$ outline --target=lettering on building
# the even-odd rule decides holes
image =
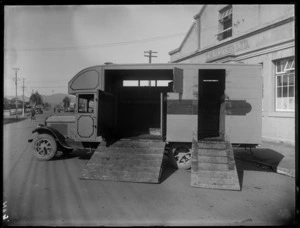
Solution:
[[[214,50],[210,51],[206,53],[206,59],[207,61],[232,54],[243,51],[249,49],[249,44],[247,39],[246,39],[233,43],[229,44],[223,47],[218,48]]]

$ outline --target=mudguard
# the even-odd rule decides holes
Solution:
[[[40,126],[36,128],[32,131],[33,135],[34,133],[43,134],[49,134],[54,137],[54,138],[59,145],[64,148],[69,149],[74,149],[66,143],[65,138],[60,132],[53,128],[45,126]],[[32,142],[32,140],[28,140],[28,142]]]

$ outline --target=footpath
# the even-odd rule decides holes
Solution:
[[[283,143],[280,143],[265,141],[264,140],[260,146],[252,150],[252,152],[248,149],[246,150],[243,148],[234,147],[234,154],[235,158],[244,161],[252,163],[262,168],[268,169],[277,173],[289,176],[295,178],[295,169],[296,153],[295,146]]]
[[[4,116],[3,117],[3,124],[5,124],[17,122],[30,118],[30,113],[25,113],[25,114],[23,117],[22,114],[20,114],[18,115],[18,119],[16,119],[16,115]]]

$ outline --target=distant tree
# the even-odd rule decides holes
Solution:
[[[63,100],[63,106],[64,108],[68,108],[70,105],[70,103],[71,99],[67,96],[65,96]]]
[[[30,103],[33,105],[41,105],[43,104],[43,100],[42,97],[38,92],[37,90],[35,93],[31,94],[30,99]]]
[[[9,109],[10,107],[10,100],[8,98],[4,97],[3,102],[4,109]]]
[[[49,103],[47,102],[44,103],[44,108],[50,108],[51,107]]]

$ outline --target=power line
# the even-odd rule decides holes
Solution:
[[[136,43],[140,43],[158,40],[171,38],[184,35],[186,33],[177,33],[179,34],[175,34],[157,37],[149,38],[145,39],[137,40],[122,42],[105,44],[95,45],[91,45],[73,46],[65,47],[39,48],[22,48],[18,49],[18,48],[14,49],[3,49],[6,51],[10,51],[14,50],[15,51],[16,49],[19,51],[53,51],[66,50],[83,49],[98,48],[115,46],[122,45],[132,44]]]
[[[156,53],[158,53],[151,50],[148,51],[145,51],[143,52],[150,55],[144,55],[144,56],[149,58],[149,63],[151,63],[152,56],[153,57],[158,57],[151,54]]]

